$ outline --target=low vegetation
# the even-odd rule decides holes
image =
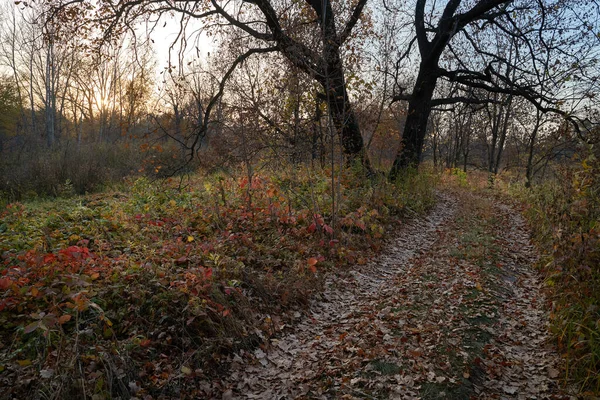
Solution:
[[[34,394],[50,398],[106,398],[124,396],[194,397],[194,390],[225,369],[226,356],[236,349],[252,349],[300,311],[320,285],[326,272],[365,261],[381,247],[384,233],[403,215],[423,212],[434,203],[434,177],[428,173],[408,174],[395,185],[383,179],[366,179],[360,168],[330,171],[291,168],[281,172],[234,175],[219,172],[206,177],[194,176],[185,180],[152,181],[145,178],[130,178],[124,188],[92,195],[8,204],[2,211],[0,229],[1,256],[0,297],[0,378],[10,397],[31,398]]]
[[[28,201],[40,198],[57,197],[66,197],[102,191],[112,184],[118,183],[132,176],[146,176],[151,179],[173,173],[175,169],[181,168],[184,163],[173,144],[161,142],[151,145],[130,140],[117,143],[89,143],[83,144],[69,143],[50,149],[33,146],[25,147],[19,152],[5,152],[0,163],[0,205],[13,201]],[[197,168],[197,162],[190,165]]]
[[[513,186],[509,187],[510,192],[527,204],[527,213],[537,241],[545,256],[540,262],[540,267],[544,273],[553,296],[552,327],[565,361],[564,384],[574,386],[578,392],[591,395],[600,393],[600,165],[598,149],[590,148],[586,151],[582,151],[578,162],[560,170],[556,179],[527,190]]]
[[[584,396],[597,396],[600,391],[600,169],[598,149],[590,146],[581,150],[572,162],[556,164],[553,176],[529,188],[525,187],[522,179],[512,173],[499,174],[491,184],[486,174],[475,171],[466,174],[461,171],[451,170],[451,175],[460,187],[469,187],[477,191],[500,196],[520,203],[533,232],[533,238],[542,255],[538,263],[538,268],[543,274],[551,302],[548,306],[551,311],[551,330],[564,361],[561,378],[563,386],[569,391]]]

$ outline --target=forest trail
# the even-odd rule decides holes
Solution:
[[[331,399],[336,398],[449,399],[501,399],[562,398],[557,389],[558,357],[548,343],[546,302],[541,291],[543,283],[532,267],[537,258],[525,222],[519,213],[507,205],[465,191],[439,192],[437,204],[429,215],[406,222],[389,242],[386,249],[378,258],[345,274],[328,278],[324,292],[314,300],[305,316],[294,326],[285,328],[280,336],[252,352],[242,351],[233,358],[230,375],[224,386],[223,399]]]

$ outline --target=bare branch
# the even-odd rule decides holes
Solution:
[[[353,11],[351,16],[339,37],[338,42],[339,45],[343,44],[351,34],[352,30],[360,18],[362,14],[363,9],[367,2],[367,0],[359,0]]]
[[[205,110],[202,126],[199,127],[195,138],[190,148],[190,158],[191,160],[194,156],[198,145],[201,139],[206,135],[210,121],[210,115],[214,107],[222,97],[225,89],[226,84],[229,79],[237,67],[239,65],[245,61],[246,59],[255,54],[265,54],[280,51],[279,46],[274,46],[274,47],[250,49],[236,58],[236,59],[231,65],[219,83],[219,90],[211,99]]]

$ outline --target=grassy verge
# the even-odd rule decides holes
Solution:
[[[443,247],[447,253],[446,258],[440,259],[439,269],[447,268],[448,264],[461,266],[466,276],[476,282],[472,287],[464,286],[459,297],[462,299],[453,318],[460,322],[460,328],[450,329],[445,334],[445,341],[437,345],[437,355],[433,359],[446,361],[446,371],[438,371],[442,374],[453,371],[453,378],[442,382],[427,382],[422,384],[420,395],[423,399],[457,398],[469,398],[476,395],[475,386],[479,385],[485,374],[483,360],[489,357],[488,351],[492,337],[490,330],[493,325],[498,322],[498,298],[502,296],[502,288],[499,282],[502,271],[498,266],[503,250],[499,243],[498,228],[501,224],[489,201],[464,190],[467,186],[466,176],[454,173],[445,177],[447,189],[454,192],[462,205],[449,231],[450,234],[444,238]]]
[[[551,328],[564,360],[561,378],[563,386],[580,396],[600,396],[600,163],[596,155],[590,150],[581,160],[558,170],[558,177],[526,189],[523,182],[505,179],[500,175],[496,180],[496,194],[520,203],[532,229],[535,241],[542,255],[538,266],[544,275],[552,303]],[[468,184],[480,190],[488,185],[484,175],[469,174]]]
[[[284,172],[234,176],[219,174],[204,178],[194,177],[182,185],[173,181],[153,183],[144,178],[130,181],[123,191],[48,201],[9,204],[2,210],[0,228],[0,383],[7,397],[88,398],[136,397],[201,398],[205,385],[215,385],[231,351],[255,346],[279,329],[292,314],[285,311],[301,308],[319,288],[326,271],[364,261],[379,249],[388,225],[407,213],[422,212],[434,202],[432,176],[411,174],[393,185],[384,180],[367,180],[361,171],[336,171],[332,192],[331,171],[295,170]]]
[[[553,306],[552,319],[552,330],[557,340],[564,359],[563,384],[568,387],[573,387],[579,395],[600,396],[600,164],[592,153],[578,165],[561,171],[562,175],[557,181],[547,182],[528,190],[520,186],[505,186],[508,193],[526,204],[526,213],[534,232],[536,242],[545,254],[539,266],[545,274],[547,283],[552,293]]]

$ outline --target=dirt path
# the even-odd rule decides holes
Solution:
[[[398,399],[425,398],[556,398],[557,359],[547,347],[545,302],[541,294],[541,282],[531,268],[536,256],[522,217],[509,207],[466,193],[455,194],[439,193],[439,202],[427,217],[416,219],[405,225],[379,258],[346,276],[330,278],[321,297],[314,300],[308,313],[291,331],[252,353],[242,352],[234,358],[224,398],[267,399],[393,398]]]

